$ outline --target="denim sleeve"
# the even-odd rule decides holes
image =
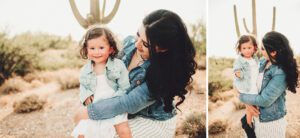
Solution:
[[[121,94],[125,94],[126,91],[130,86],[128,71],[126,67],[122,61],[118,62],[120,63],[119,66],[121,73],[120,77],[117,82],[118,86],[118,90],[117,91],[118,95]]]
[[[108,99],[101,100],[95,103],[88,105],[87,110],[88,108],[88,114],[90,119],[95,120],[101,120],[111,118],[117,115],[128,112],[130,114],[134,114],[155,102],[150,96],[146,83],[144,81],[144,83],[138,86],[132,90],[127,94],[126,94]]]
[[[242,69],[242,64],[241,63],[238,59],[234,62],[233,69],[235,79],[243,79],[244,75],[244,71]],[[235,76],[235,72],[237,71],[240,71],[241,77],[239,78]]]
[[[81,103],[85,106],[84,101],[90,96],[94,94],[93,92],[88,90],[81,84],[80,85],[80,90],[79,95]]]
[[[240,101],[247,104],[256,105],[262,107],[267,107],[271,105],[277,100],[279,96],[281,96],[283,92],[285,92],[287,84],[286,83],[285,78],[285,74],[276,74],[278,75],[274,75],[267,85],[261,92],[259,95],[247,94],[240,93]]]

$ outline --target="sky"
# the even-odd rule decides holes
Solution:
[[[61,36],[66,36],[71,35],[74,40],[80,40],[86,30],[80,26],[73,14],[68,0],[0,0],[0,31],[5,30],[11,36],[29,31],[32,32],[44,32]],[[158,9],[167,9],[173,11],[179,15],[188,26],[192,23],[198,22],[201,20],[206,21],[206,0],[131,0],[121,0],[121,4],[117,13],[111,22],[107,26],[117,35],[122,38],[126,37],[128,35],[135,35],[138,28],[141,24],[144,17],[151,12]],[[74,0],[82,16],[85,17],[89,13],[90,1],[88,0]],[[108,0],[107,3],[106,13],[109,13],[113,7],[115,1]],[[100,6],[103,1],[100,0]]]
[[[238,18],[241,34],[246,33],[243,24],[242,18],[245,17],[249,30],[252,30],[252,0],[208,0],[208,13],[207,26],[208,30],[207,43],[208,55],[218,57],[236,57],[236,53],[234,49],[237,38],[234,21],[233,4],[237,4],[237,12]],[[289,39],[292,48],[295,54],[300,55],[300,15],[300,1],[298,0],[256,0],[257,29],[258,33],[258,42],[260,42],[262,37],[266,32],[271,31],[272,23],[272,9],[274,5],[277,11],[276,20],[276,24],[275,31],[281,32],[283,34]]]

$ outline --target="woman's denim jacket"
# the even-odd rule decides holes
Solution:
[[[250,90],[251,84],[250,86],[251,76],[250,72],[251,73],[249,64],[240,54],[237,59],[236,59],[234,64],[233,69],[234,72],[239,71],[241,72],[241,77],[238,77],[234,76],[234,85],[238,90],[239,91],[243,93],[245,92],[249,92]],[[254,60],[258,63],[259,63],[257,56],[253,56]]]
[[[258,95],[249,94],[245,94],[241,93],[240,96],[240,100],[244,103],[259,106],[260,110],[259,118],[261,122],[267,122],[280,119],[286,115],[285,97],[286,93],[285,91],[287,88],[286,75],[282,69],[278,66],[277,65],[273,65],[269,66],[269,68],[264,69],[267,63],[265,59],[262,59],[260,63],[260,68],[259,70],[261,74],[264,70],[264,72],[262,84],[260,92]]]
[[[129,113],[129,118],[136,116],[140,116],[151,119],[158,120],[166,120],[172,118],[176,114],[174,108],[173,112],[167,113],[163,110],[164,104],[161,102],[153,99],[150,94],[147,85],[145,81],[146,70],[151,62],[145,61],[142,65],[137,67],[133,69],[129,72],[130,84],[131,84],[130,89],[126,92],[128,93],[119,97],[114,97],[109,99],[105,99],[95,103],[88,105],[88,112],[90,119],[97,120],[101,120],[114,117],[115,116],[127,112]],[[120,55],[121,58],[124,62],[127,67],[128,67],[132,57],[136,50],[135,45],[135,39],[132,35],[123,40],[124,48]]]
[[[108,58],[105,69],[104,68],[104,73],[106,77],[106,80],[110,87],[116,92],[113,96],[119,96],[123,94],[125,94],[126,90],[130,87],[127,69],[122,61],[118,59],[114,58],[115,59]],[[93,70],[92,60],[90,60],[81,68],[80,75],[80,80],[79,78],[80,84],[80,100],[84,105],[84,102],[89,96],[94,95],[96,89],[97,83],[97,79],[96,74]]]

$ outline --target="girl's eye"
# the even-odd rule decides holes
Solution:
[[[104,49],[104,47],[100,47],[100,49]]]
[[[96,48],[91,48],[89,49],[94,50]]]

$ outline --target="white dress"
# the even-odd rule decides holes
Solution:
[[[113,125],[121,123],[127,121],[127,114],[122,114],[112,118],[104,120],[91,120],[89,119],[85,120],[81,120],[78,124],[74,129],[71,135],[77,138],[79,134],[80,135],[84,135],[87,138],[112,138],[117,134]],[[97,85],[96,90],[94,96],[94,102],[98,101],[98,100],[110,98],[114,96],[115,92],[108,84],[106,81],[106,76],[103,74],[97,76]]]

